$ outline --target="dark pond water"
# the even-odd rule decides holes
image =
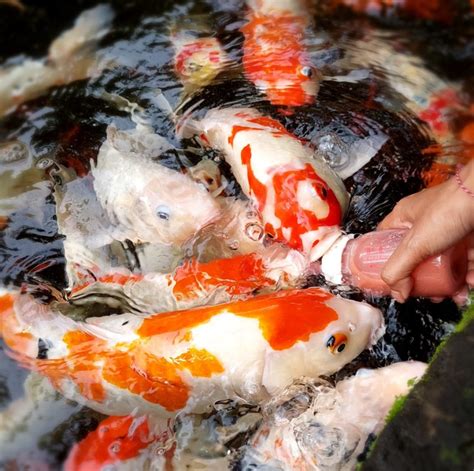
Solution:
[[[179,171],[214,155],[208,151],[192,152],[190,143],[176,139],[175,124],[166,108],[175,109],[183,102],[183,88],[174,71],[174,51],[169,31],[208,31],[221,42],[230,59],[229,66],[204,88],[194,87],[182,108],[199,112],[226,105],[252,106],[280,121],[291,132],[318,148],[337,171],[348,166],[350,159],[359,159],[367,142],[374,146],[373,158],[344,181],[351,198],[343,229],[355,234],[371,231],[402,197],[418,191],[438,177],[436,164],[445,170],[465,158],[474,139],[464,132],[474,115],[469,106],[474,95],[473,24],[461,1],[458,14],[449,24],[401,15],[367,17],[343,8],[335,10],[323,1],[315,10],[313,28],[307,40],[311,59],[324,75],[317,101],[291,112],[271,105],[241,71],[243,7],[240,1],[176,1],[112,1],[113,19],[109,29],[93,48],[99,64],[95,76],[44,89],[0,118],[0,285],[10,288],[27,284],[43,301],[66,288],[64,237],[58,233],[54,192],[67,178],[87,175],[105,137],[106,127],[113,122],[121,129],[133,125],[123,104],[126,100],[142,108],[155,133],[165,136],[175,149],[162,154],[159,163]],[[96,427],[103,416],[53,393],[40,379],[17,366],[0,345],[0,465],[5,469],[59,469],[74,444]],[[450,300],[437,304],[414,298],[402,306],[386,298],[365,299],[383,310],[387,326],[386,334],[371,352],[366,352],[336,375],[338,379],[362,366],[375,367],[409,359],[429,361],[440,341],[451,332],[461,313]],[[26,10],[0,4],[0,61],[4,67],[47,56],[50,43],[73,22],[79,13],[97,3],[92,1],[46,2],[42,7],[25,2]],[[228,462],[239,469],[239,451],[259,421],[258,409],[223,403],[213,415],[185,419],[192,429],[188,460],[190,469],[224,469]],[[419,118],[432,97],[441,90],[451,90],[460,100],[444,116]],[[227,165],[218,159],[219,168],[228,180],[227,195],[243,196]],[[363,294],[344,290],[341,294],[361,301]],[[316,277],[307,280],[307,285],[325,285],[323,279]],[[432,129],[436,118],[446,124],[447,130]]]

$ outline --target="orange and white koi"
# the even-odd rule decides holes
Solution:
[[[243,460],[244,469],[262,465],[285,471],[299,471],[336,469],[343,471],[348,471],[355,468],[358,456],[363,452],[369,435],[379,434],[384,425],[386,416],[397,397],[407,394],[414,380],[422,378],[427,366],[425,363],[406,361],[375,370],[362,369],[354,376],[341,381],[333,388],[326,384],[317,385],[309,382],[293,385],[280,396],[271,400],[264,409],[265,420],[250,442]],[[296,406],[291,408],[292,400]]]
[[[55,388],[65,396],[107,415],[123,415],[134,414],[170,418],[182,411],[202,412],[217,400],[237,398],[254,403],[279,393],[299,376],[315,377],[335,372],[377,341],[383,333],[383,317],[379,310],[367,304],[343,299],[316,287],[303,290],[290,290],[222,305],[158,314],[145,319],[129,314],[92,318],[84,322],[77,322],[56,312],[51,305],[41,305],[28,294],[6,295],[0,299],[1,334],[10,352],[21,364],[48,377]]]
[[[63,466],[64,471],[81,471],[102,470],[110,466],[119,466],[122,470],[128,461],[133,458],[134,467],[138,469],[137,459],[139,459],[141,453],[149,447],[151,443],[166,442],[167,434],[165,430],[161,435],[156,435],[151,429],[145,417],[120,416],[118,417],[110,417],[102,421],[96,429],[88,434],[83,440],[73,446]]]
[[[84,276],[79,284],[73,287],[69,296],[69,302],[77,306],[89,303],[96,298],[100,298],[101,303],[106,303],[109,297],[114,306],[121,300],[122,304],[135,313],[147,315],[154,313],[186,309],[209,304],[217,304],[245,298],[257,292],[267,292],[296,286],[310,268],[305,257],[300,252],[276,246],[272,246],[260,252],[213,260],[209,262],[200,262],[195,259],[188,259],[171,273],[163,274],[158,273],[134,274],[124,271],[111,272],[97,278]]]
[[[326,243],[332,243],[345,211],[348,203],[348,196],[340,178],[314,152],[295,136],[287,131],[278,121],[260,114],[256,111],[248,108],[228,108],[210,110],[202,120],[192,125],[204,144],[222,151],[244,193],[255,203],[256,208],[260,211],[266,232],[279,241],[310,256],[311,260],[317,260],[327,247]]]
[[[247,23],[240,29],[244,35],[243,54],[243,66],[246,77],[255,84],[258,89],[263,92],[273,105],[300,106],[313,103],[319,89],[320,75],[316,68],[312,66],[308,51],[305,46],[306,31],[310,14],[304,0],[247,0]]]

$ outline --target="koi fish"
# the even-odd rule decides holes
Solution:
[[[126,233],[128,239],[134,242],[144,242],[180,245],[184,243],[202,227],[218,216],[219,206],[207,191],[185,175],[153,162],[152,158],[171,148],[166,139],[154,133],[144,125],[138,123],[136,129],[121,131],[112,125],[107,128],[107,139],[100,148],[96,163],[90,172],[94,178],[94,190],[100,203],[113,225]]]
[[[320,159],[294,135],[290,133],[277,121],[248,108],[211,109],[200,122],[192,124],[204,144],[222,151],[244,193],[255,203],[256,208],[260,211],[266,232],[279,241],[310,256],[311,260],[317,260],[327,247],[327,243],[333,240],[348,204],[348,196],[340,178]]]
[[[124,462],[135,457],[134,464],[137,465],[137,456],[153,442],[160,440],[164,441],[164,437],[157,436],[150,430],[146,417],[123,416],[125,417],[110,417],[101,422],[96,430],[92,431],[80,442],[74,445],[63,467],[64,471],[80,471],[101,470],[109,466],[119,465],[123,468]]]
[[[243,66],[246,77],[255,84],[258,89],[263,92],[273,105],[300,106],[313,103],[319,90],[320,74],[316,68],[312,66],[310,58],[305,46],[306,31],[310,14],[303,0],[248,0],[246,3],[248,8],[247,23],[241,29],[244,36],[243,53]]]
[[[174,63],[175,72],[184,87],[184,94],[191,94],[194,89],[199,89],[208,85],[230,64],[230,60],[217,38],[211,36],[201,37],[197,37],[189,32],[177,32],[170,36],[175,50]]]
[[[186,175],[167,168],[151,160],[172,147],[166,139],[156,134],[147,126],[137,121],[137,128],[125,131],[119,130],[112,124],[107,129],[107,138],[100,148],[96,163],[92,162],[90,175],[65,182],[55,189],[59,230],[65,237],[64,245],[70,288],[75,286],[90,275],[97,277],[102,276],[120,267],[134,270],[138,254],[129,264],[127,247],[131,244],[153,244],[153,253],[147,250],[145,264],[148,270],[167,272],[173,269],[182,257],[181,246],[190,239],[202,228],[220,215],[222,209],[207,190]]]
[[[129,314],[107,316],[78,322],[62,315],[50,306],[37,303],[29,294],[7,295],[0,299],[1,334],[11,354],[24,366],[49,378],[54,387],[66,397],[107,415],[148,415],[152,417],[173,418],[179,411],[201,413],[217,400],[237,398],[254,404],[279,393],[299,376],[315,377],[335,372],[377,341],[383,333],[383,317],[379,310],[367,304],[343,299],[318,288],[310,289],[285,291],[226,304],[158,314],[145,319]]]
[[[393,89],[407,100],[403,104],[428,126],[433,138],[437,143],[424,150],[426,153],[435,155],[432,167],[424,173],[423,178],[427,186],[432,186],[445,180],[454,172],[456,164],[462,159],[462,152],[458,150],[460,142],[453,129],[453,118],[456,111],[464,108],[459,84],[446,81],[427,68],[422,59],[405,50],[399,51],[394,45],[393,38],[386,33],[374,30],[361,40],[351,42],[347,49],[350,66],[357,66],[368,63],[379,67],[386,75],[387,81]]]
[[[110,304],[113,308],[119,302],[135,313],[145,315],[168,311],[188,309],[204,305],[224,303],[246,298],[257,292],[267,292],[296,286],[309,269],[306,258],[299,252],[276,246],[272,246],[260,253],[253,253],[199,263],[198,259],[188,259],[171,273],[162,274],[158,273],[138,274],[114,271],[97,278],[83,278],[79,284],[72,288],[68,301],[76,306],[87,305],[96,299],[103,304]]]
[[[293,385],[281,396],[271,400],[264,411],[266,420],[251,440],[243,459],[243,468],[265,466],[285,471],[298,471],[334,469],[345,471],[354,469],[359,455],[364,451],[367,440],[380,432],[384,425],[386,416],[397,397],[407,394],[414,381],[422,377],[428,365],[419,362],[407,361],[374,370],[362,369],[354,376],[341,381],[334,387],[324,384],[305,383]]]
[[[110,6],[102,4],[81,13],[72,28],[64,32],[52,42],[49,49],[48,58],[34,60],[28,59],[17,65],[7,66],[0,68],[0,116],[22,103],[40,96],[50,87],[65,84],[91,76],[100,68],[93,52],[98,42],[108,31],[114,15]]]
[[[376,16],[385,15],[393,15],[394,13],[401,12],[411,15],[416,18],[438,21],[446,23],[451,23],[454,17],[455,10],[454,6],[440,0],[348,0],[333,0],[334,6],[343,5],[349,7],[358,12]]]

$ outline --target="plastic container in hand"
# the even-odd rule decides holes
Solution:
[[[408,229],[397,229],[371,232],[354,239],[349,236],[342,236],[323,258],[322,265],[322,272],[329,281],[346,284],[376,295],[390,295],[390,287],[381,279],[381,273],[387,261],[399,245]],[[412,273],[413,287],[410,296],[433,297],[450,297],[457,293],[465,284],[465,279],[467,271],[467,247],[463,242],[438,255],[430,257],[419,265]]]

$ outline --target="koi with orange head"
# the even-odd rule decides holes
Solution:
[[[276,394],[300,376],[314,377],[335,372],[379,339],[383,331],[383,319],[380,311],[367,304],[343,299],[318,288],[291,290],[220,305],[158,314],[145,319],[129,314],[90,318],[85,322],[74,321],[62,315],[50,306],[38,304],[28,293],[2,299],[1,333],[10,352],[21,364],[46,376],[63,395],[107,415],[127,415],[131,413],[160,418],[171,418],[181,411],[203,412],[217,400],[237,398],[256,403]]]
[[[348,195],[341,180],[318,155],[294,135],[290,133],[276,120],[263,116],[256,111],[248,108],[211,109],[201,121],[194,124],[194,132],[199,134],[204,144],[222,151],[244,193],[252,200],[260,213],[267,233],[292,248],[310,256],[311,261],[318,259],[335,239],[348,203]]]
[[[308,26],[308,18],[310,14],[304,0],[248,0],[247,23],[240,29],[244,35],[243,56],[243,66],[246,77],[255,84],[258,89],[263,92],[272,104],[294,107],[313,103],[319,90],[321,76],[317,69],[311,65],[309,54],[305,46],[306,30]]]

